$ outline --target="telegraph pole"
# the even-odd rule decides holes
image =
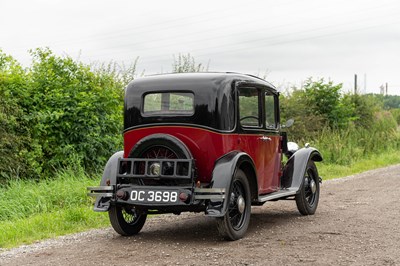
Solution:
[[[354,77],[354,94],[357,94],[357,74],[355,74]]]
[[[365,72],[364,75],[364,89],[363,94],[366,94],[367,92],[367,76]]]
[[[388,94],[388,85],[387,81],[385,85],[386,89],[386,97]]]

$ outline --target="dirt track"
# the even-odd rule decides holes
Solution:
[[[320,205],[315,215],[306,217],[299,215],[296,209],[294,201],[286,201],[267,203],[263,206],[253,208],[249,231],[244,239],[233,242],[227,242],[218,237],[214,220],[205,217],[201,214],[165,215],[148,220],[143,230],[138,236],[128,238],[120,237],[110,229],[89,231],[85,233],[69,236],[22,248],[0,253],[0,265],[169,265],[300,265],[400,265],[400,165],[375,170],[343,179],[323,182],[321,189]]]

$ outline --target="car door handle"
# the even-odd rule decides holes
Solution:
[[[271,138],[264,136],[260,137],[258,139],[265,142],[270,141],[271,141]]]

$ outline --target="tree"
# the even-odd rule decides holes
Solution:
[[[75,61],[69,57],[60,57],[55,55],[48,49],[38,49],[31,52],[33,57],[33,63],[29,73],[29,93],[30,99],[29,106],[25,107],[29,110],[28,120],[31,125],[32,136],[42,148],[43,156],[37,159],[41,164],[46,174],[69,163],[69,159],[79,157],[86,169],[90,171],[101,169],[109,156],[115,151],[122,148],[122,139],[121,135],[122,127],[123,85],[116,80],[113,73],[91,71],[89,66]]]
[[[177,59],[174,55],[174,61],[172,67],[172,72],[174,73],[195,72],[204,72],[208,71],[209,65],[205,66],[201,63],[196,64],[194,57],[189,54],[185,55],[179,54]]]
[[[334,85],[332,81],[326,82],[322,79],[313,82],[311,78],[306,81],[304,88],[305,90],[305,96],[307,104],[316,115],[320,115],[327,121],[328,125],[332,128],[343,128],[347,126],[349,122],[357,118],[353,116],[354,110],[354,104],[350,101],[346,101],[346,98],[341,95],[340,91],[342,88],[342,84],[338,84]]]

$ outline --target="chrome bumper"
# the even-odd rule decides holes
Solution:
[[[225,188],[194,188],[193,199],[194,200],[221,200],[225,199]],[[115,198],[115,186],[97,186],[93,187],[87,187],[88,192],[87,195],[93,197],[111,198]]]

